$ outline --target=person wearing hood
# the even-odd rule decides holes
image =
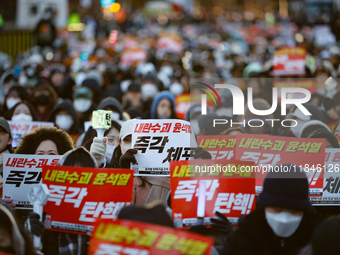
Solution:
[[[337,139],[331,132],[331,131],[324,128],[320,128],[311,133],[308,137],[309,138],[322,138],[326,139],[326,148],[340,148],[339,143]]]
[[[74,91],[73,96],[73,105],[75,110],[76,110],[79,120],[79,128],[82,133],[84,129],[84,124],[86,121],[90,121],[92,116],[92,111],[96,109],[95,108],[92,103],[93,95],[92,91],[89,88],[85,87],[79,87]]]
[[[86,255],[89,241],[89,236],[85,235],[67,233],[61,232],[57,232],[48,230],[44,230],[44,225],[40,221],[40,216],[32,211],[29,216],[30,227],[31,225],[30,231],[35,235],[42,237],[42,241],[43,247],[42,252],[45,254],[54,255],[67,254],[71,254]],[[59,160],[58,165],[61,166],[86,167],[97,168],[97,164],[95,159],[91,155],[84,147],[79,147],[69,151]]]
[[[257,254],[261,255],[298,254],[299,250],[306,246],[311,240],[313,231],[317,225],[321,222],[322,218],[311,206],[308,196],[308,181],[304,172],[297,166],[287,164],[276,167],[285,167],[288,169],[296,169],[296,171],[286,172],[277,172],[273,171],[268,173],[263,184],[263,190],[259,196],[257,203],[258,208],[239,220],[238,228],[229,235],[220,254],[223,255],[235,255],[242,254],[253,255]]]
[[[70,100],[63,100],[58,103],[55,106],[52,110],[48,118],[49,123],[50,122],[54,122],[57,127],[65,131],[70,135],[79,135],[78,117],[76,112]]]
[[[150,118],[153,119],[176,119],[177,117],[175,111],[175,104],[176,106],[175,98],[173,94],[167,91],[162,91],[156,95],[152,103],[151,107]]]
[[[13,85],[9,90],[5,98],[3,106],[2,111],[4,114],[5,115],[7,111],[8,111],[14,107],[17,103],[21,102],[26,101],[30,102],[30,98],[31,99],[25,88],[19,85]]]
[[[131,108],[131,107],[136,108],[141,108],[143,104],[142,93],[141,95],[141,90],[140,86],[134,83],[133,83],[131,84],[130,84],[123,98],[123,107],[125,110]]]
[[[53,107],[53,106],[57,99],[57,95],[55,91],[51,85],[42,85],[37,87],[36,87],[33,92],[33,101],[36,112],[40,121],[47,121],[48,117],[49,114]]]
[[[310,134],[319,129],[324,129],[329,131],[329,132],[331,131],[327,125],[325,123],[318,120],[312,120],[310,121],[309,121],[303,125],[300,131],[299,137],[301,138],[305,138],[309,137]]]
[[[285,130],[279,135],[282,136],[299,137],[300,132],[302,128],[308,121],[313,120],[318,120],[322,122],[323,122],[323,115],[319,108],[314,105],[310,104],[303,104],[303,106],[312,114],[310,115],[305,115],[299,108],[295,107],[294,111],[288,114],[287,113],[286,119],[294,119],[297,123],[294,127],[293,125],[293,121],[289,130]]]
[[[93,96],[92,99],[95,103],[96,104],[98,104],[100,100],[101,90],[100,84],[96,78],[87,77],[82,83],[81,87],[86,87],[90,89],[92,93]]]
[[[64,131],[55,127],[38,127],[22,137],[22,139],[19,144],[14,153],[16,154],[47,155],[63,155],[68,151],[74,148],[73,142],[70,136]]]
[[[112,97],[107,97],[100,102],[98,106],[98,110],[102,110],[111,111],[111,119],[118,121],[119,120],[123,120],[123,110],[118,100]]]
[[[19,102],[10,110],[6,113],[4,117],[9,120],[19,122],[23,121],[25,122],[38,121],[38,118],[36,112],[34,108],[30,103],[26,102]]]

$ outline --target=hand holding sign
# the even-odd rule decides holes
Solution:
[[[92,124],[93,128],[97,131],[97,137],[95,138],[94,139],[92,144],[90,148],[90,152],[94,157],[96,160],[98,167],[102,165],[104,161],[107,148],[107,140],[104,136],[105,131],[109,129],[111,126],[111,111],[97,110],[99,111],[93,111],[92,120]]]

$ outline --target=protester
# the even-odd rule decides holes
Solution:
[[[24,136],[20,142],[14,153],[19,154],[25,154],[48,155],[63,155],[68,151],[74,148],[72,140],[70,136],[64,131],[60,129],[53,127],[39,127]]]
[[[64,100],[59,102],[58,102],[53,109],[52,109],[48,118],[48,122],[52,122],[59,128],[71,135],[78,134],[79,134],[78,116],[77,115],[72,104],[69,100]]]
[[[52,231],[42,231],[43,225],[33,219],[37,219],[37,214],[31,212],[30,217],[31,226],[33,220],[33,228],[31,227],[32,233],[38,236],[42,236],[43,248],[42,252],[45,254],[75,254],[86,255],[88,246],[89,236],[85,235],[75,234],[63,233]],[[81,147],[68,151],[59,161],[58,165],[63,166],[88,167],[96,168],[97,166],[95,159],[93,158],[87,150]]]
[[[33,94],[33,101],[36,112],[40,121],[46,121],[48,120],[48,116],[54,105],[57,99],[57,95],[52,86],[50,85],[42,85],[35,88]]]
[[[326,148],[339,148],[339,143],[337,139],[330,131],[323,128],[319,129],[318,129],[309,135],[308,138],[325,138],[326,140]]]
[[[153,119],[176,119],[175,106],[176,105],[174,96],[171,93],[164,91],[156,95],[153,101],[151,108],[150,118]]]
[[[35,254],[33,247],[32,241],[25,229],[20,224],[14,217],[10,211],[2,205],[0,205],[0,221],[1,237],[0,252],[3,253],[10,254],[27,255],[31,255]]]
[[[231,255],[234,254],[296,254],[311,241],[313,231],[322,218],[313,210],[308,198],[308,181],[305,174],[300,168],[296,166],[296,171],[286,172],[269,172],[264,181],[263,190],[259,196],[257,203],[259,207],[244,218],[239,221],[238,228],[229,235],[221,254]],[[291,167],[288,164],[281,167]]]
[[[20,121],[30,122],[33,121],[38,121],[38,118],[36,114],[35,110],[31,104],[27,102],[20,102],[13,106],[12,109],[7,112],[8,113],[4,115],[5,118],[9,120],[21,122]]]

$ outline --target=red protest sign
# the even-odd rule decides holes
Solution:
[[[245,161],[253,161],[256,165],[260,167],[256,173],[256,190],[258,194],[262,189],[262,183],[266,173],[273,167],[279,165],[287,163],[291,163],[303,168],[307,171],[323,166],[325,155],[325,139],[288,137],[274,136],[247,134],[237,134],[235,159]],[[322,178],[319,181],[311,184],[310,189],[322,191]],[[296,169],[290,169],[290,171],[296,171]]]
[[[176,97],[176,105],[175,109],[177,117],[184,120],[188,111],[190,107],[190,94],[188,93],[180,95],[178,95]]]
[[[228,160],[233,159],[235,155],[236,135],[216,135],[214,136],[198,136],[197,138],[197,142],[198,146],[203,148],[208,151],[211,155],[213,160],[219,160],[224,159]]]
[[[247,214],[255,208],[255,180],[252,175],[253,162],[243,162],[235,160],[226,161],[226,160],[193,160],[189,161],[174,161],[170,163],[171,172],[171,200],[173,221],[176,227],[187,227],[197,224],[197,212],[199,188],[200,181],[206,183],[206,201],[204,220],[204,224],[209,224],[210,217],[216,217],[215,211],[218,211],[226,216],[232,224],[237,224],[239,216]]]
[[[141,255],[154,254],[194,255],[206,255],[210,254],[212,246],[214,242],[212,238],[205,236],[158,225],[128,220],[98,221],[93,232],[89,248],[88,255],[101,254],[137,254]]]
[[[132,200],[133,178],[133,170],[121,169],[99,169],[93,168],[57,166],[56,167],[46,166],[43,169],[43,183],[47,185],[50,193],[48,201],[44,208],[46,213],[45,228],[51,230],[76,233],[85,233],[91,230],[96,218],[105,219],[115,219],[120,209],[125,206],[130,205]]]
[[[284,76],[297,75],[301,75],[305,74],[305,65],[306,53],[306,49],[302,47],[283,47],[275,52],[273,58],[273,70],[272,74],[276,76]]]

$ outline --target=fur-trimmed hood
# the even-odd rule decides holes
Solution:
[[[65,154],[68,151],[73,149],[74,147],[72,139],[69,134],[62,130],[55,127],[39,127],[24,136],[23,137],[14,153],[17,154],[35,154],[36,150],[42,141],[49,140],[53,141],[56,145],[58,150],[58,154],[61,155]]]

